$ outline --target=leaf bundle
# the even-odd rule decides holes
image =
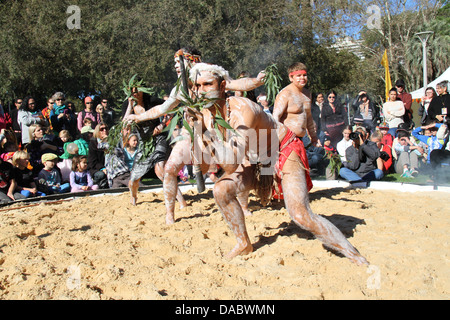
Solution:
[[[132,89],[137,87],[138,91],[153,95],[155,94],[155,89],[153,88],[148,88],[143,85],[144,81],[143,79],[139,80],[136,79],[137,75],[138,74],[134,74],[127,83],[124,79],[123,82],[123,90],[126,96],[125,100],[132,96]]]
[[[264,80],[264,86],[265,84],[267,98],[270,103],[270,105],[273,105],[282,85],[282,79],[280,75],[277,67],[276,64],[273,64],[269,66],[264,70],[265,75]]]

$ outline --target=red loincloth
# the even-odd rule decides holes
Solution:
[[[273,192],[273,199],[284,199],[282,189],[281,182],[281,178],[282,170],[286,161],[292,152],[295,152],[299,157],[302,163],[305,168],[305,175],[308,191],[308,192],[312,189],[313,185],[309,172],[309,165],[304,145],[301,139],[294,134],[290,129],[280,144],[279,158],[277,163],[275,166],[276,176],[278,188],[278,193],[274,187]]]

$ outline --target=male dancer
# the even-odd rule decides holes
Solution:
[[[185,165],[200,162],[191,158],[191,140],[190,135],[184,127],[181,132],[183,139],[176,142],[173,148],[170,156],[164,167],[164,176],[163,185],[166,208],[166,224],[174,224],[174,219],[175,203],[178,187],[177,175],[180,169]],[[157,118],[167,113],[177,107],[184,100],[180,90],[173,88],[169,97],[163,104],[154,107],[147,111],[136,114],[131,114],[124,118],[124,121],[131,121],[140,122]],[[256,78],[244,78],[233,80],[229,78],[226,82],[226,89],[233,91],[249,91],[255,89],[263,84],[264,73],[260,72]],[[182,54],[188,70],[201,61],[200,53],[194,49],[188,48],[184,48],[177,51],[174,56],[175,64],[175,68],[178,76],[181,76],[181,70],[180,57]],[[247,198],[242,194],[242,204],[247,213]],[[208,172],[209,166],[203,166],[202,173]]]
[[[290,84],[283,89],[277,96],[274,106],[273,112],[273,116],[276,121],[284,124],[290,130],[297,136],[286,151],[293,149],[297,150],[299,155],[306,154],[302,139],[308,133],[312,144],[320,147],[321,145],[317,137],[314,123],[311,112],[311,93],[305,87],[307,83],[307,67],[302,63],[298,62],[291,65],[288,69]],[[306,160],[302,163],[308,171],[305,172],[308,184],[308,189],[312,189],[312,183],[309,174],[309,167],[306,156]],[[276,190],[280,195],[274,194],[275,197],[283,198],[282,190]],[[280,155],[283,161],[285,152]]]
[[[215,200],[230,228],[233,232],[237,240],[237,245],[225,256],[230,259],[238,255],[251,253],[253,248],[247,233],[244,214],[241,206],[237,198],[237,194],[259,187],[255,182],[255,166],[247,161],[239,162],[237,156],[240,150],[246,150],[247,160],[252,156],[262,158],[278,150],[279,144],[275,145],[264,143],[273,139],[271,135],[276,134],[282,143],[288,145],[295,135],[284,125],[276,121],[262,110],[258,105],[247,99],[238,97],[232,97],[226,98],[225,91],[228,74],[226,70],[218,66],[199,63],[191,69],[190,76],[195,92],[210,99],[219,99],[216,103],[217,108],[203,108],[202,113],[202,122],[204,129],[211,133],[215,131],[213,126],[215,113],[220,112],[222,117],[234,130],[227,141],[211,138],[209,145],[212,155],[225,172],[223,176],[216,182],[213,189]],[[293,221],[301,227],[311,232],[327,246],[338,251],[359,265],[368,264],[367,260],[350,244],[342,233],[330,222],[326,219],[313,213],[310,207],[304,167],[296,151],[287,155],[287,160],[282,167],[277,168],[283,173],[281,182],[284,190],[284,200],[288,211]],[[248,140],[247,137],[256,135],[257,144]]]

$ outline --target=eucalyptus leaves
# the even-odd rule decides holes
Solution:
[[[264,70],[265,75],[264,80],[264,84],[266,89],[266,93],[268,101],[270,101],[271,105],[273,105],[282,85],[282,79],[280,75],[277,67],[276,64],[273,64],[269,66]]]
[[[224,119],[221,114],[219,106],[217,103],[222,98],[209,98],[204,94],[199,95],[192,91],[192,98],[180,85],[180,81],[177,81],[177,92],[181,91],[180,93],[182,97],[182,103],[183,104],[167,113],[174,115],[169,124],[163,131],[168,131],[168,138],[170,138],[178,123],[182,120],[182,125],[189,133],[193,142],[194,137],[194,133],[184,114],[186,112],[192,116],[196,121],[196,114],[200,113],[205,109],[215,108],[216,110],[214,118],[214,128],[219,138],[223,141],[223,136],[218,126],[220,126],[226,129],[233,130],[233,129]],[[171,142],[174,143],[182,139],[183,139],[181,135]]]
[[[137,78],[137,74],[134,74],[127,83],[124,79],[123,82],[123,90],[126,96],[125,100],[124,101],[131,97],[133,92],[132,91],[133,88],[137,88],[139,92],[147,93],[151,95],[155,95],[155,91],[154,88],[150,88],[144,87],[144,80],[142,79],[138,80]]]

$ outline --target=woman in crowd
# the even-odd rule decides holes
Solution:
[[[58,134],[62,130],[68,130],[72,137],[78,136],[77,131],[77,119],[75,115],[72,110],[65,105],[65,95],[61,92],[56,92],[52,97],[53,101],[55,101],[53,108],[50,113],[50,120],[54,131]]]
[[[421,98],[420,106],[418,110],[418,113],[421,118],[421,124],[422,126],[427,125],[429,121],[428,114],[428,108],[433,98],[437,96],[436,92],[433,87],[427,87],[425,91],[425,96]]]
[[[27,146],[26,149],[30,157],[29,161],[33,168],[32,172],[36,176],[40,171],[43,167],[41,160],[42,155],[46,153],[62,154],[63,150],[62,147],[58,147],[55,143],[47,138],[45,134],[46,127],[39,124],[32,124],[29,129],[29,138],[30,142]]]
[[[327,96],[327,101],[323,104],[321,116],[322,125],[321,129],[330,137],[331,143],[335,148],[338,142],[343,138],[342,132],[347,124],[347,113],[344,106],[337,101],[337,95],[335,91],[330,91]]]
[[[389,92],[389,100],[383,104],[383,114],[386,122],[389,127],[389,132],[395,139],[398,127],[398,126],[404,122],[403,117],[405,113],[405,108],[403,103],[401,100],[397,100],[397,91],[394,87]]]
[[[31,125],[38,124],[43,126],[47,126],[48,124],[41,112],[37,108],[35,100],[33,97],[29,96],[29,97],[24,98],[21,106],[18,113],[18,121],[21,126],[22,138],[22,146],[25,147],[31,141],[30,137],[30,133],[29,129]]]
[[[107,140],[109,128],[106,124],[101,122],[96,127],[93,134],[93,138],[89,141],[88,160],[88,168],[89,172],[93,179],[94,184],[98,185],[100,189],[108,188],[108,184],[105,165],[105,152],[108,146]]]

